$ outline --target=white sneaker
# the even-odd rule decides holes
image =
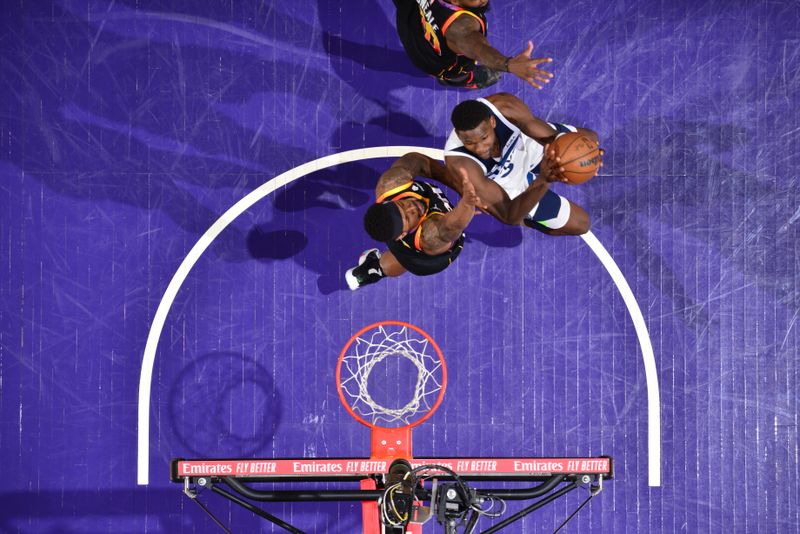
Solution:
[[[361,287],[377,282],[385,276],[380,267],[380,253],[376,247],[363,252],[359,258],[358,265],[346,271],[345,278],[349,288],[355,290]]]

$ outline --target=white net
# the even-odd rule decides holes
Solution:
[[[421,419],[433,409],[442,394],[445,371],[439,353],[423,335],[405,326],[395,325],[380,325],[373,329],[365,332],[349,345],[340,362],[339,388],[354,413],[373,425],[389,428],[395,428],[413,424]]]

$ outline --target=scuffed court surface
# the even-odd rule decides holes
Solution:
[[[21,0],[7,6],[2,25],[0,144],[0,459],[0,529],[4,532],[214,532],[216,526],[167,479],[171,457],[368,456],[370,434],[341,408],[332,378],[339,349],[355,331],[378,320],[404,320],[427,330],[443,349],[451,379],[440,411],[413,433],[418,456],[613,456],[616,479],[569,526],[566,532],[795,532],[800,526],[798,498],[798,271],[800,6],[793,2],[641,1],[559,3],[493,0],[489,30],[492,43],[510,55],[534,38],[538,53],[553,56],[554,82],[539,92],[508,76],[493,90],[468,93],[443,88],[414,70],[394,34],[393,4],[389,1],[102,2]],[[310,174],[268,195],[230,223],[191,268],[169,311],[155,356],[150,401],[149,486],[137,486],[137,408],[140,374],[147,336],[168,284],[190,250],[224,212],[263,183],[306,162],[353,148],[402,145],[442,148],[452,107],[460,100],[503,90],[519,95],[541,117],[597,129],[607,153],[601,176],[580,187],[556,189],[591,212],[594,234],[615,260],[639,303],[653,346],[661,398],[661,486],[648,486],[648,396],[641,347],[619,290],[589,247],[580,238],[553,238],[477,216],[460,259],[439,276],[385,280],[355,293],[344,289],[343,273],[371,243],[359,223],[379,173],[391,159],[358,161]],[[355,533],[361,524],[358,504],[266,504],[265,509],[309,532]],[[234,532],[279,532],[250,514],[208,494],[204,500]],[[551,533],[582,499],[574,493],[525,519],[525,533]]]

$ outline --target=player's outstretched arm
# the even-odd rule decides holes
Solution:
[[[517,97],[509,93],[497,93],[486,97],[503,115],[530,137],[536,140],[543,145],[551,143],[555,140],[558,132],[545,121],[535,116],[527,105]],[[578,127],[577,131],[595,142],[599,144],[599,135],[594,131],[587,128]]]
[[[545,121],[533,115],[529,107],[521,100],[515,96],[509,93],[498,93],[486,97],[506,118],[523,131],[528,136],[544,144],[552,142],[558,132]]]
[[[561,180],[560,171],[564,170],[548,163],[543,163],[542,179],[534,180],[525,191],[512,200],[500,186],[485,177],[476,163],[467,157],[449,156],[445,158],[447,168],[456,174],[468,177],[483,205],[478,207],[501,222],[511,225],[521,225],[526,217],[533,208],[544,196],[549,189],[550,182]]]
[[[450,25],[445,35],[449,47],[458,54],[464,55],[494,70],[512,73],[539,90],[549,82],[553,74],[538,67],[542,64],[552,62],[552,58],[530,58],[534,48],[533,42],[529,41],[525,49],[519,55],[508,57],[501,53],[490,44],[481,30],[480,23],[474,18],[470,16],[460,16]]]
[[[380,176],[376,190],[376,195],[380,196],[384,192],[413,180],[414,176],[419,176],[431,179],[453,189],[461,195],[461,181],[455,177],[442,163],[423,154],[415,152],[411,152],[401,157],[385,172]]]
[[[422,248],[426,253],[434,255],[447,251],[463,232],[474,217],[476,208],[485,208],[473,185],[472,185],[466,173],[461,172],[462,183],[460,188],[463,192],[461,199],[452,211],[442,215],[431,217],[423,223],[422,234]]]
[[[455,176],[467,177],[481,201],[480,209],[491,215],[502,222],[507,223],[509,213],[508,209],[511,201],[506,192],[494,182],[486,178],[477,163],[467,157],[455,156],[447,156],[444,161],[449,172]]]
[[[376,186],[376,197],[381,195],[386,191],[407,183],[413,180],[415,176],[420,176],[430,178],[447,184],[446,170],[442,164],[422,154],[414,152],[411,152],[399,158],[380,177]]]

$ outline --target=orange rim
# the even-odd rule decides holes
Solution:
[[[442,402],[447,384],[447,370],[441,349],[429,334],[418,327],[402,321],[381,321],[368,325],[360,330],[349,339],[340,352],[336,368],[335,375],[338,396],[345,408],[352,417],[365,426],[375,429],[387,428],[393,430],[412,428],[420,424],[432,416]],[[386,325],[390,325],[406,327],[416,332],[425,338],[434,349],[441,364],[442,376],[442,384],[435,403],[427,413],[418,420],[406,425],[398,427],[385,427],[369,422],[355,412],[345,398],[341,385],[341,369],[344,358],[352,343],[367,331]]]

